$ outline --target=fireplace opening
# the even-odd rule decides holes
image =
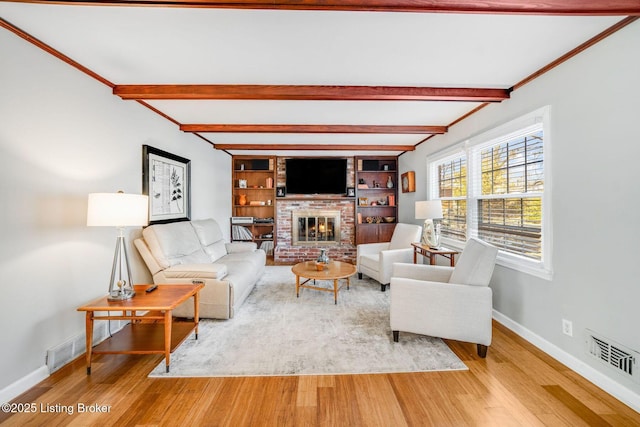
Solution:
[[[292,215],[292,245],[298,245],[335,244],[340,244],[340,211],[316,210],[308,211],[295,211]]]

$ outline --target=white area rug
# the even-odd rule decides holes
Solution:
[[[338,305],[334,304],[332,293],[301,288],[299,299],[295,294],[295,279],[290,266],[267,266],[266,272],[232,320],[203,319],[200,324],[198,340],[189,337],[171,356],[170,373],[166,373],[164,360],[151,372],[150,377],[272,376],[276,375],[341,374],[407,372],[468,369],[441,339],[405,333],[400,333],[400,342],[394,344],[389,324],[389,291],[381,293],[379,283],[369,279],[358,280],[356,275],[352,277],[350,289],[342,288],[338,296]]]

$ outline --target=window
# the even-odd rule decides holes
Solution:
[[[549,137],[544,125],[548,122],[548,108],[544,108],[499,128],[470,139],[452,151],[435,156],[428,163],[430,184],[429,199],[441,199],[443,207],[442,236],[444,243],[460,247],[469,237],[476,237],[500,248],[499,263],[547,278],[551,277],[550,256],[550,228],[548,198],[548,157]]]
[[[441,231],[443,237],[454,239],[463,242],[466,240],[467,221],[467,173],[466,156],[462,153],[456,153],[454,155],[442,160],[436,164],[435,170],[438,174],[434,177],[438,187],[437,196],[442,201],[443,217],[441,224]]]

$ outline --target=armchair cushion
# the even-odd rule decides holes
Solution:
[[[472,238],[467,243],[457,262],[454,270],[450,278],[449,283],[454,283],[481,286],[488,286],[494,270],[496,257],[498,252],[497,248],[482,241]]]
[[[402,249],[411,248],[411,243],[416,242],[420,240],[420,236],[422,232],[422,227],[417,225],[410,224],[398,223],[395,228],[393,234],[389,243],[389,249]]]

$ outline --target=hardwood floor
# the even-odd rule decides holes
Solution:
[[[96,357],[91,376],[86,375],[84,358],[77,359],[14,401],[35,404],[36,413],[0,414],[0,423],[10,426],[47,425],[154,426],[414,426],[512,426],[535,425],[560,426],[640,426],[640,415],[500,325],[494,322],[494,339],[486,359],[479,359],[472,344],[448,341],[449,345],[468,367],[469,371],[399,374],[321,376],[152,379],[146,376],[163,358],[157,355],[142,356],[114,355]],[[87,412],[93,405],[105,405],[106,413]],[[77,411],[85,404],[85,413]]]

